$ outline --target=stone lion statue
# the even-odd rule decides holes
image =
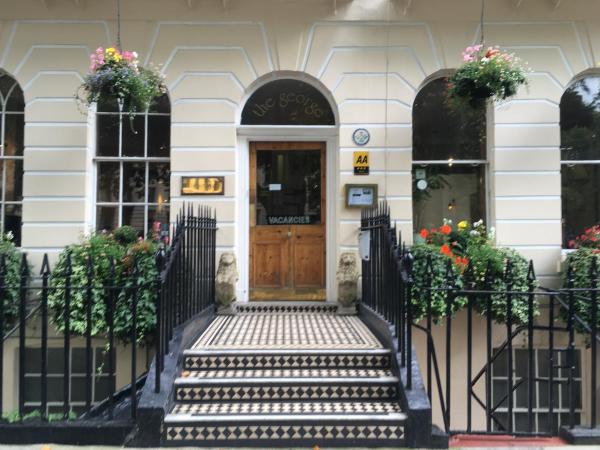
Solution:
[[[228,252],[221,254],[216,275],[215,297],[215,301],[219,309],[230,308],[236,299],[236,283],[238,279],[238,273],[237,269],[236,258],[233,253]]]
[[[351,307],[356,303],[358,295],[358,281],[359,275],[357,267],[357,259],[355,254],[350,252],[345,252],[340,255],[337,273],[338,291],[338,301],[341,306],[346,307]]]

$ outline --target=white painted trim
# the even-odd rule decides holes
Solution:
[[[251,141],[313,141],[326,143],[326,265],[326,293],[328,301],[335,301],[337,294],[336,276],[338,247],[338,211],[339,197],[336,192],[339,184],[338,150],[339,140],[336,127],[258,127],[240,126],[238,130],[237,184],[236,189],[236,222],[239,227],[235,244],[237,256],[239,277],[237,289],[237,295],[238,301],[245,303],[249,301],[249,246],[250,239],[249,232],[249,183],[250,179],[249,168],[249,149]]]

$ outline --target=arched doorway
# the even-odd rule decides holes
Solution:
[[[329,253],[336,257],[327,241],[331,230],[328,204],[334,205],[334,200],[329,198],[332,168],[329,168],[328,143],[335,130],[336,116],[330,102],[323,93],[311,83],[298,78],[282,77],[261,84],[250,94],[241,111],[239,133],[246,137],[248,186],[246,203],[248,224],[248,254],[247,299],[252,300],[326,300],[328,291]]]

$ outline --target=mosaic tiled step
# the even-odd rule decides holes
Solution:
[[[235,369],[265,369],[274,368],[278,369],[295,368],[366,368],[377,369],[390,367],[391,356],[388,349],[379,348],[370,350],[252,350],[233,350],[211,351],[190,349],[184,351],[184,370]]]
[[[337,400],[396,400],[398,395],[397,390],[398,379],[394,377],[364,378],[322,378],[318,379],[284,378],[229,379],[206,379],[180,378],[175,381],[175,400],[181,402],[255,401],[320,400],[332,401]]]
[[[230,379],[235,378],[239,379],[272,378],[332,378],[336,377],[347,378],[368,378],[393,377],[392,369],[341,368],[327,368],[323,369],[313,368],[305,369],[260,369],[206,370],[184,371],[181,376],[183,378],[208,379]]]
[[[400,404],[395,401],[387,402],[353,401],[323,402],[319,401],[303,402],[242,402],[175,404],[167,417],[177,417],[201,415],[256,415],[275,414],[328,415],[342,414],[377,415],[395,413],[401,413]]]
[[[176,446],[190,444],[196,446],[225,445],[230,446],[251,446],[265,448],[280,446],[300,446],[305,447],[326,446],[361,447],[381,446],[398,447],[404,445],[404,417],[401,413],[376,416],[345,415],[335,416],[291,416],[287,415],[241,416],[226,418],[216,416],[178,417],[166,416],[164,427],[164,445]]]
[[[383,346],[358,316],[343,316],[332,314],[297,312],[295,313],[259,314],[242,314],[222,316],[217,317],[192,347],[199,350],[270,349],[286,349],[290,350],[307,349],[339,350],[344,349],[377,349]]]
[[[263,314],[286,313],[308,313],[331,314],[335,314],[338,309],[338,305],[335,303],[317,302],[308,302],[262,302],[240,303],[234,303],[233,308],[234,311],[239,314]]]

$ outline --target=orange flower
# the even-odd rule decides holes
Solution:
[[[443,244],[440,249],[440,252],[445,255],[447,256],[451,256],[452,254],[452,252],[447,244]]]
[[[420,236],[424,239],[428,238],[429,232],[427,229],[423,228],[420,232]]]
[[[441,232],[446,235],[451,234],[449,233],[453,230],[452,229],[448,224],[445,224],[440,227],[440,232]]]

